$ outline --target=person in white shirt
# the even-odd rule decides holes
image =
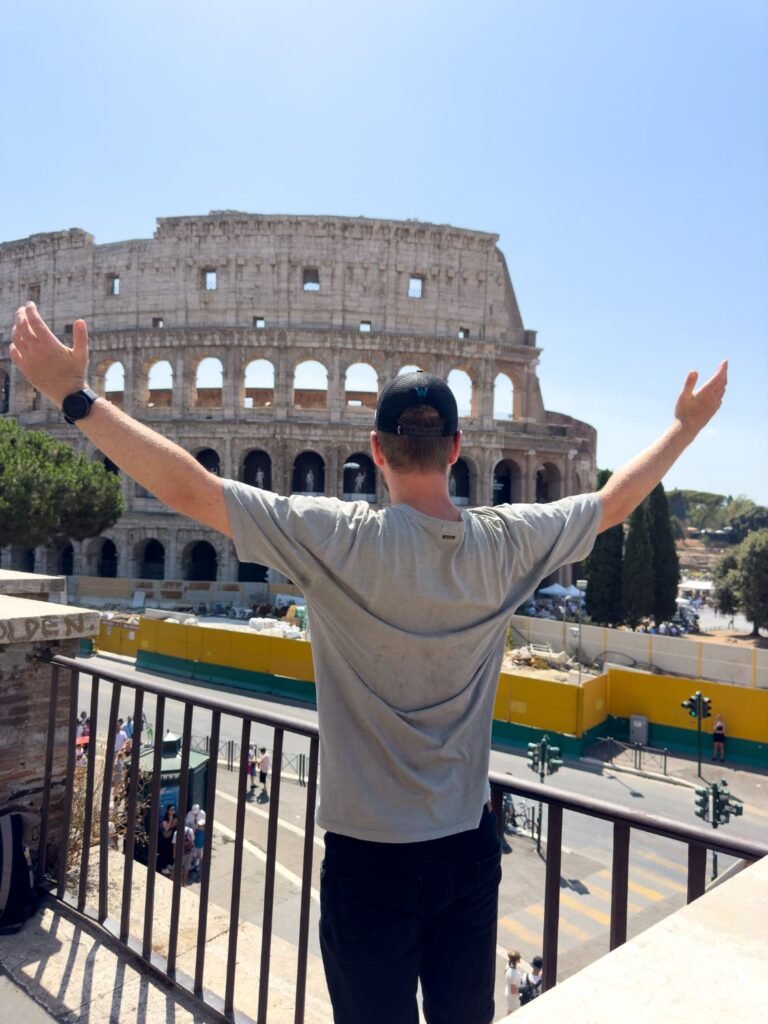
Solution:
[[[511,950],[507,952],[508,960],[508,965],[505,971],[505,990],[506,1008],[509,1013],[519,1008],[520,1004],[519,999],[519,990],[521,982],[521,976],[518,968],[518,964],[521,958],[519,951]]]
[[[259,756],[257,759],[257,764],[259,771],[259,781],[262,787],[261,793],[267,794],[267,778],[271,763],[271,759],[265,748],[261,747],[259,751]]]

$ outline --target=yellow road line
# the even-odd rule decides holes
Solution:
[[[687,893],[687,886],[673,880],[671,880],[654,872],[636,865],[632,865],[629,873],[638,875],[664,888],[668,888],[676,892]]]
[[[634,882],[630,879],[628,883],[628,890],[633,893],[644,896],[645,898],[655,902],[665,899],[664,895],[656,890],[640,885]],[[610,879],[611,873],[607,869],[597,873],[599,877]]]
[[[590,884],[589,889],[590,894],[607,903],[611,903],[612,896],[609,890]],[[628,900],[627,905],[627,909],[632,912],[638,912],[645,908],[640,905],[632,902]]]
[[[599,923],[605,925],[610,925],[610,916],[583,903],[577,898],[566,892],[561,892],[560,899],[561,904],[569,907]]]
[[[560,914],[558,926],[560,932],[578,940],[583,941],[590,939],[593,935],[573,924]],[[543,921],[544,917],[544,906],[538,903],[537,905],[526,908],[525,912]]]
[[[632,857],[639,857],[661,866],[670,868],[682,874],[687,875],[687,864],[683,862],[678,862],[655,853],[649,851],[633,850]]]
[[[522,939],[524,943],[538,947],[541,943],[542,939],[541,933],[536,934],[523,926],[515,919],[508,917],[501,917],[498,923],[505,931],[510,932],[515,936]]]

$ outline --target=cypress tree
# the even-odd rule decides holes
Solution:
[[[624,553],[622,585],[624,617],[630,626],[635,627],[641,619],[653,613],[654,591],[653,554],[650,538],[645,504],[641,504],[630,516],[628,533]]]
[[[584,574],[588,582],[585,604],[586,613],[593,622],[607,625],[620,623],[623,619],[622,608],[622,571],[623,525],[619,524],[598,535],[592,551],[584,563]],[[599,470],[598,475],[598,487],[602,488],[612,474],[610,470]]]
[[[653,617],[657,625],[672,618],[677,610],[676,598],[680,577],[679,564],[666,495],[662,484],[660,482],[650,495],[647,504],[648,526],[653,557],[653,581],[654,585],[653,604]]]

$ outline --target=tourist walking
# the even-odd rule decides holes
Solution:
[[[713,738],[713,747],[712,760],[718,760],[724,764],[725,745],[726,737],[726,725],[724,720],[721,715],[717,715],[714,723],[712,732]]]
[[[522,955],[516,950],[511,950],[507,952],[508,962],[507,967],[505,970],[505,999],[507,1012],[510,1013],[519,1008],[520,1004],[519,997],[519,991],[521,983],[521,976],[518,967]]]

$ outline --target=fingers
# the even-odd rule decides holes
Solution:
[[[77,319],[73,326],[73,351],[77,361],[85,367],[88,357],[88,334],[86,322],[81,319]]]
[[[693,395],[693,390],[698,380],[698,372],[694,370],[688,373],[684,384],[683,391],[683,395]]]

